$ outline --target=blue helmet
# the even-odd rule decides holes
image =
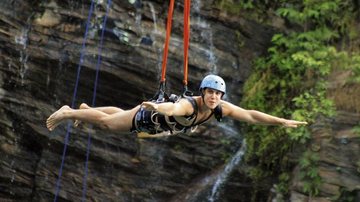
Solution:
[[[207,75],[202,81],[200,85],[200,86],[199,90],[202,91],[202,89],[207,88],[209,88],[217,90],[223,93],[224,95],[226,92],[226,86],[225,82],[220,76],[214,75]]]

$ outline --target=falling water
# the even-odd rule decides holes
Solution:
[[[246,143],[243,139],[241,147],[227,164],[216,169],[214,169],[209,173],[208,173],[199,180],[196,180],[185,189],[185,191],[179,193],[169,201],[174,202],[181,202],[185,201],[189,202],[206,201],[210,201],[214,202],[218,199],[220,190],[227,179],[236,166],[238,166],[245,152],[246,148]]]
[[[221,128],[222,131],[224,131],[224,134],[231,137],[234,137],[239,135],[239,132],[234,125],[234,124],[233,120],[226,120],[228,121],[224,121],[217,124],[217,127]]]
[[[201,18],[200,13],[200,9],[202,5],[202,0],[194,0],[192,7],[193,11],[197,14],[195,21],[196,25],[201,31],[201,37],[205,42],[206,46],[204,49],[206,55],[207,55],[212,73],[216,74],[218,73],[217,64],[217,58],[215,54],[215,47],[213,41],[213,33],[211,27],[211,25]],[[237,152],[232,158],[230,162],[226,165],[223,171],[219,173],[211,190],[211,194],[209,195],[208,200],[212,202],[216,200],[219,196],[219,192],[222,186],[226,181],[228,177],[233,170],[240,162],[245,152],[246,148],[246,143],[244,139],[241,148]],[[238,133],[233,127],[228,125],[229,123],[218,125],[225,130],[225,134],[238,135]]]
[[[213,43],[213,35],[211,27],[211,25],[209,24],[201,18],[200,13],[200,9],[202,4],[201,0],[196,0],[194,1],[193,2],[192,9],[197,15],[197,16],[195,20],[195,24],[201,31],[201,36],[204,40],[207,47],[204,49],[205,53],[207,56],[209,61],[209,65],[212,72],[212,73],[216,74],[218,73],[217,64],[216,66],[217,60],[217,59],[214,53],[215,49],[215,47]]]
[[[152,2],[147,2],[147,3],[149,6],[152,16],[154,24],[154,28],[153,32],[156,33],[158,33],[157,26],[157,22],[156,13]]]
[[[212,188],[211,194],[208,199],[209,199],[210,202],[214,202],[218,197],[219,193],[219,191],[221,187],[227,179],[227,178],[233,169],[238,165],[241,160],[243,155],[244,155],[246,148],[246,141],[244,140],[241,147],[231,160],[225,167],[223,171],[217,178],[213,187]]]
[[[26,50],[27,48],[28,35],[30,28],[28,27],[24,28],[23,28],[20,34],[15,36],[15,43],[19,44],[21,47],[19,51],[20,53],[20,59],[19,57],[20,67],[19,72],[21,79],[21,83],[23,86],[23,81],[26,73],[28,69],[27,60],[28,62],[28,54]]]
[[[140,28],[141,27],[142,13],[141,3],[138,2],[140,1],[135,1],[134,6],[135,4],[136,12],[136,17],[135,15],[136,22],[136,26],[137,24]]]
[[[13,183],[15,179],[16,170],[13,170],[14,173],[11,178],[11,183]]]

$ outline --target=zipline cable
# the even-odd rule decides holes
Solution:
[[[101,56],[103,44],[103,40],[105,31],[106,23],[109,11],[110,10],[111,0],[108,0],[107,5],[106,12],[104,18],[104,20],[102,26],[102,30],[100,40],[100,44],[98,48],[98,54],[96,68],[96,74],[94,84],[93,96],[92,101],[92,107],[96,106],[95,105],[97,90],[98,79],[101,61]],[[86,201],[87,184],[88,168],[88,164],[90,152],[91,141],[91,137],[90,133],[88,133],[88,137],[87,148],[85,165],[83,183],[82,198],[82,202]]]
[[[81,68],[83,62],[84,54],[86,43],[88,32],[90,21],[94,8],[94,0],[92,0],[87,19],[85,31],[83,39],[79,62],[77,70],[77,75],[73,94],[71,108],[74,108],[75,106],[76,99],[78,86],[80,76]],[[54,202],[57,202],[58,196],[60,189],[61,178],[65,159],[67,148],[67,146],[69,142],[69,137],[71,125],[69,122],[67,125],[67,131],[65,136],[64,145],[61,163],[57,180],[56,185],[55,195],[54,198]]]

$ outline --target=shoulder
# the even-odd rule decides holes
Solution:
[[[243,110],[242,108],[231,103],[227,101],[223,100],[221,100],[220,104],[222,108],[223,114],[225,116],[231,115],[233,112],[237,112]]]
[[[221,107],[224,108],[230,108],[234,106],[233,104],[227,101],[223,100],[221,100],[220,103]]]
[[[199,96],[191,96],[187,97],[184,97],[179,100],[178,103],[179,104],[184,108],[185,108],[187,116],[188,115],[190,115],[194,113],[197,113],[198,109],[199,102],[198,97]]]
[[[201,100],[201,97],[199,96],[187,96],[189,97],[184,97],[179,100],[179,102],[183,102],[188,103],[192,105],[199,105],[199,102],[201,102],[200,98]]]

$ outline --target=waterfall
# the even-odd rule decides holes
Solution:
[[[21,46],[19,52],[20,52],[20,56],[19,60],[20,64],[19,72],[21,79],[21,84],[23,85],[25,75],[28,69],[28,63],[27,65],[28,57],[27,48],[28,38],[28,34],[30,30],[30,26],[23,28],[20,35],[15,36],[15,43],[20,45]]]
[[[201,32],[200,34],[201,34],[202,39],[204,39],[206,47],[204,50],[207,57],[209,61],[209,65],[212,73],[216,74],[218,73],[218,69],[216,63],[217,63],[217,59],[214,52],[215,51],[215,47],[213,43],[213,33],[211,27],[211,25],[201,18],[200,14],[200,9],[202,4],[202,0],[197,0],[193,1],[192,9],[197,15],[196,19],[195,20],[195,24]]]
[[[218,197],[221,187],[227,179],[227,178],[231,173],[236,166],[238,165],[241,160],[243,155],[244,155],[246,148],[246,141],[244,140],[241,147],[233,157],[230,162],[226,165],[223,171],[217,178],[213,187],[212,188],[211,194],[208,199],[209,199],[210,202],[214,202]]]
[[[217,58],[214,52],[215,48],[213,41],[213,33],[211,27],[211,25],[201,18],[200,13],[200,9],[202,4],[201,0],[195,0],[193,4],[193,10],[198,14],[195,20],[196,24],[201,31],[201,36],[204,40],[206,46],[204,50],[207,56],[212,73],[217,74],[218,70],[216,63],[217,63]],[[222,186],[226,181],[228,177],[236,166],[239,164],[245,152],[246,148],[246,141],[244,140],[241,147],[232,158],[229,162],[220,173],[218,173],[214,183],[211,189],[211,192],[207,199],[211,202],[213,202],[218,199],[219,195],[219,191],[221,190]],[[220,127],[224,130],[226,135],[238,135],[238,132],[231,126],[229,126],[229,123],[223,123],[218,125]]]
[[[157,22],[156,13],[152,2],[147,2],[148,5],[150,9],[152,16],[154,24],[154,28],[153,32],[156,33],[158,33],[157,24]]]
[[[218,168],[213,169],[210,173],[208,173],[204,176],[200,177],[200,179],[196,180],[188,186],[187,185],[186,189],[178,194],[169,201],[174,202],[181,202],[185,201],[189,202],[208,201],[212,202],[217,201],[222,187],[226,181],[229,175],[231,174],[235,167],[239,165],[246,150],[246,142],[244,139],[240,148],[226,165],[224,165]]]

